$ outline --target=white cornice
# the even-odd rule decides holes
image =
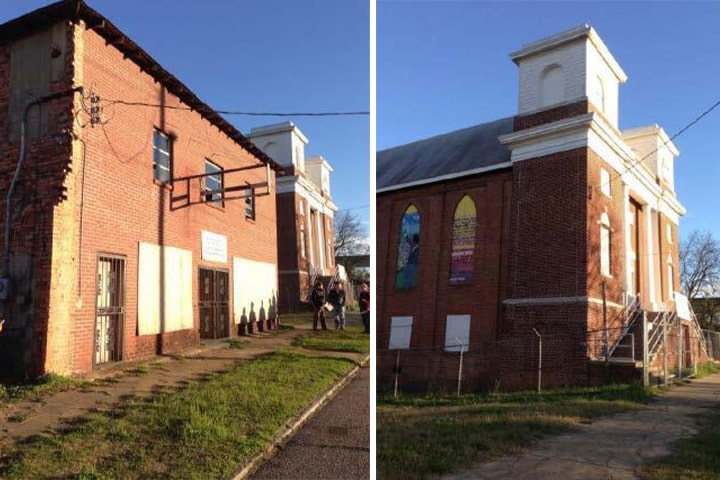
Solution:
[[[538,54],[576,40],[586,38],[591,42],[621,84],[627,80],[627,76],[612,55],[607,47],[594,29],[587,24],[583,25],[525,45],[518,51],[511,53],[510,57],[517,65],[521,59]]]

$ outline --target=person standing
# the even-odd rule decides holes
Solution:
[[[364,333],[369,334],[370,332],[370,295],[368,286],[365,282],[361,286],[361,291],[359,295],[359,303],[361,319],[364,327]]]
[[[328,295],[328,302],[333,306],[335,313],[335,329],[345,330],[345,313],[346,293],[343,288],[343,284],[340,282],[336,282]]]
[[[322,326],[322,330],[327,330],[327,329],[324,311],[324,306],[326,302],[324,288],[321,281],[317,281],[311,293],[310,299],[313,310],[313,330],[318,330],[318,320]]]

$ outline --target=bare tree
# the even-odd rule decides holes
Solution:
[[[335,256],[359,255],[367,253],[366,246],[366,235],[359,217],[350,211],[340,211],[334,218],[334,229],[335,235],[334,242]]]
[[[359,271],[360,261],[359,256],[365,255],[369,254],[369,246],[367,242],[367,236],[358,216],[349,211],[342,211],[334,217],[335,239],[335,254],[340,257],[344,257],[341,262],[351,279],[357,279],[363,277],[361,269]]]
[[[680,242],[679,251],[680,273],[680,280],[685,295],[689,298],[703,297],[711,295],[716,291],[720,281],[720,243],[708,232],[695,230],[686,239]]]

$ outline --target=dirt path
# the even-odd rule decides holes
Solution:
[[[97,383],[86,389],[61,392],[45,398],[41,402],[25,401],[14,404],[0,413],[0,432],[6,437],[16,442],[61,425],[65,421],[98,410],[108,410],[129,396],[145,397],[162,391],[178,388],[201,379],[208,374],[229,369],[240,360],[247,359],[282,348],[289,348],[294,338],[308,332],[311,325],[295,325],[295,330],[260,333],[239,339],[244,342],[240,348],[228,348],[227,340],[201,343],[199,347],[180,356],[162,357],[146,362],[138,369],[139,364],[119,365],[117,369],[105,371],[95,375]],[[348,353],[302,350],[305,355],[340,356],[358,361],[363,355]],[[116,378],[110,382],[102,380],[114,376]]]
[[[601,418],[589,425],[580,426],[580,431],[545,439],[534,448],[518,456],[507,456],[465,471],[453,473],[442,477],[447,480],[483,479],[488,480],[502,479],[527,480],[549,479],[578,480],[636,479],[634,469],[642,462],[669,454],[673,443],[679,439],[692,436],[698,432],[698,425],[692,415],[720,404],[720,373],[672,389],[664,393],[646,409]]]

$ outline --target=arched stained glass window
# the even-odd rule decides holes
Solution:
[[[450,283],[457,283],[469,281],[472,279],[474,267],[474,251],[477,220],[476,209],[475,204],[471,198],[466,195],[460,201],[455,211],[453,220],[452,241]]]
[[[399,243],[395,287],[401,289],[413,288],[416,284],[417,269],[419,252],[420,228],[420,214],[418,210],[414,205],[410,205],[406,210],[401,220],[401,227]]]

